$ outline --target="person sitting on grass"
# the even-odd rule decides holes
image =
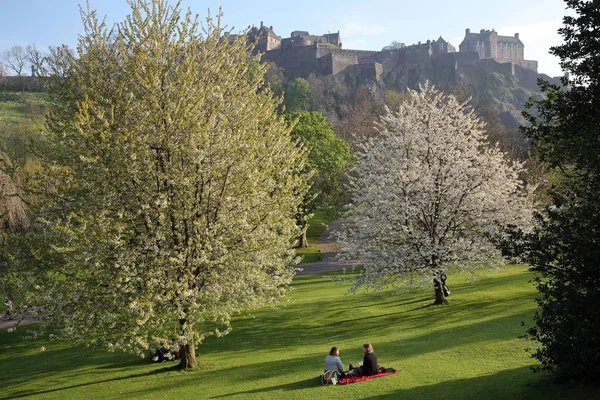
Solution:
[[[363,361],[359,367],[354,368],[351,362],[350,365],[350,370],[347,375],[360,376],[367,376],[374,375],[378,373],[378,363],[377,356],[371,344],[365,343],[363,346],[364,356]]]
[[[345,376],[343,364],[339,356],[339,349],[335,346],[331,348],[329,355],[326,356],[325,361],[325,366],[324,371],[332,371],[336,373],[340,377]]]
[[[7,319],[11,320],[15,318],[16,317],[16,313],[13,308],[14,307],[12,301],[7,297],[6,299],[5,297],[4,305],[6,306],[5,317]]]

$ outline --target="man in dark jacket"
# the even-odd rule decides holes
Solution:
[[[361,375],[366,376],[373,375],[378,373],[378,363],[377,356],[371,344],[365,343],[363,346],[364,356],[363,361],[361,366],[357,367],[352,369],[349,374],[354,375]]]

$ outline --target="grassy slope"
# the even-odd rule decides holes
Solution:
[[[354,399],[362,398],[381,399],[587,399],[600,397],[600,392],[547,385],[544,375],[531,373],[529,367],[533,362],[523,350],[530,343],[517,337],[524,331],[520,321],[529,321],[534,311],[535,290],[529,282],[530,273],[522,267],[511,267],[473,285],[466,285],[461,277],[450,276],[448,282],[452,290],[451,305],[431,308],[432,292],[427,290],[410,293],[347,294],[346,287],[317,276],[295,278],[293,300],[279,310],[261,309],[251,317],[237,317],[233,323],[233,332],[222,339],[211,338],[200,346],[198,353],[199,369],[189,372],[179,372],[172,369],[173,363],[152,364],[145,360],[123,354],[69,347],[61,343],[25,342],[19,339],[26,327],[12,333],[0,332],[0,398],[87,399],[154,398],[198,399],[217,398],[240,399],[308,399],[331,398]],[[345,386],[321,386],[317,378],[323,366],[324,357],[332,345],[340,346],[343,363],[361,361],[361,343],[372,342],[382,365],[402,370],[396,375]],[[43,344],[47,347],[45,353],[36,350]]]
[[[47,104],[48,98],[47,94],[36,92],[27,92],[23,93],[19,92],[0,92],[0,123],[12,124],[16,123],[33,124],[34,126],[43,127],[43,120],[42,115]]]

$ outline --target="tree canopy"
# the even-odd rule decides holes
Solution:
[[[284,293],[293,275],[295,258],[289,244],[298,231],[293,217],[307,187],[303,173],[305,152],[292,141],[288,124],[276,113],[280,101],[262,84],[266,66],[256,63],[243,35],[231,40],[220,24],[221,14],[203,23],[164,0],[131,0],[131,14],[111,30],[92,11],[82,10],[85,33],[79,39],[77,55],[63,47],[49,62],[49,88],[54,103],[47,121],[49,149],[45,159],[47,169],[43,180],[45,200],[34,223],[30,245],[35,287],[43,300],[44,320],[54,323],[58,337],[79,343],[146,354],[150,348],[182,346],[182,367],[195,367],[195,348],[206,336],[227,334],[233,314],[265,304],[274,304]]]
[[[285,98],[283,103],[286,108],[286,112],[291,113],[309,111],[311,107],[311,89],[308,81],[303,78],[296,78],[290,82],[285,90]]]
[[[452,95],[447,96],[429,86],[424,86],[420,92],[410,91],[408,96],[395,111],[388,110],[378,123],[378,135],[364,138],[357,155],[359,160],[351,172],[350,184],[353,191],[349,225],[340,235],[346,256],[364,261],[365,268],[356,281],[354,288],[365,287],[379,288],[389,285],[423,283],[440,277],[444,268],[455,264],[464,270],[500,261],[500,254],[495,245],[495,240],[501,235],[503,227],[510,224],[528,227],[531,210],[526,191],[518,177],[523,167],[517,163],[510,163],[499,149],[487,142],[483,123]],[[446,302],[440,288],[436,292],[436,303]]]
[[[564,25],[559,31],[565,40],[562,45],[551,48],[551,53],[561,58],[561,66],[569,74],[562,79],[563,87],[540,81],[540,86],[545,95],[543,99],[530,102],[531,111],[524,114],[530,125],[522,130],[530,138],[541,159],[553,167],[558,177],[550,191],[550,205],[538,217],[541,226],[529,235],[515,234],[516,252],[529,261],[537,272],[536,285],[540,293],[537,301],[541,309],[534,317],[535,325],[528,330],[530,337],[538,342],[531,354],[542,363],[541,369],[553,372],[558,379],[596,383],[600,375],[599,335],[600,289],[598,285],[600,250],[600,204],[597,199],[600,182],[600,64],[599,48],[600,15],[596,1],[567,0],[567,6],[575,12],[563,18]]]
[[[308,149],[308,156],[305,167],[305,171],[310,177],[310,188],[304,197],[301,210],[297,217],[298,224],[302,227],[302,236],[299,243],[299,247],[307,247],[306,238],[307,221],[311,214],[317,209],[327,210],[341,208],[344,202],[344,174],[350,166],[352,159],[352,155],[349,144],[336,136],[332,126],[320,112],[299,112],[285,115],[286,120],[293,125],[292,136]]]

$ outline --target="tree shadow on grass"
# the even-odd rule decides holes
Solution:
[[[305,379],[300,381],[283,384],[269,387],[245,391],[241,391],[212,397],[210,397],[215,399],[220,398],[225,398],[234,396],[255,394],[258,393],[265,393],[282,390],[287,391],[300,390],[314,387],[320,383],[320,377],[314,377],[309,379]]]
[[[120,352],[109,352],[103,349],[97,349],[82,347],[73,347],[63,342],[58,341],[26,340],[27,330],[18,330],[14,332],[0,332],[0,380],[2,388],[0,398],[10,398],[27,396],[38,393],[35,389],[17,391],[21,387],[26,387],[28,382],[50,379],[59,376],[66,386],[58,390],[113,380],[111,379],[95,382],[95,374],[102,370],[115,374],[127,374],[119,369],[125,370],[129,368],[144,368],[144,373],[137,376],[149,375],[169,371],[171,368],[164,368],[156,369],[147,358],[143,359],[139,357]],[[67,386],[70,380],[86,380],[90,382],[79,385]],[[41,344],[48,348],[44,351],[37,350]],[[9,390],[13,391],[9,397],[3,397]],[[119,376],[115,380],[128,378]],[[178,363],[169,363],[170,367]],[[154,368],[150,372],[147,368]]]
[[[516,399],[523,400],[535,400],[596,399],[600,398],[600,389],[594,388],[584,388],[565,385],[558,385],[551,382],[548,375],[531,373],[528,366],[500,371],[493,374],[479,376],[471,378],[450,380],[430,385],[426,385],[395,391],[385,394],[369,397],[373,400],[395,399],[428,400],[434,398],[438,400],[471,399],[502,400]]]
[[[144,398],[151,397],[158,389],[163,393],[168,393],[172,390],[181,390],[185,388],[194,391],[198,382],[209,376],[218,376],[218,384],[226,390],[219,389],[217,396],[226,397],[244,394],[249,395],[253,393],[273,392],[281,389],[290,390],[300,390],[313,388],[321,386],[319,377],[314,372],[319,370],[323,366],[324,357],[323,353],[312,353],[294,357],[282,354],[282,358],[275,360],[265,361],[253,359],[242,365],[221,365],[216,367],[202,363],[203,358],[210,359],[210,356],[202,357],[199,361],[199,368],[188,375],[178,375],[176,379],[166,379],[158,383],[154,383],[142,388],[123,393],[124,398]],[[235,388],[239,391],[225,394],[221,394],[229,388]],[[204,391],[201,398],[217,398]],[[252,385],[253,389],[245,390],[240,390],[239,385],[245,386]],[[277,398],[277,393],[266,398]]]
[[[45,394],[54,393],[70,389],[95,385],[109,382],[113,382],[155,375],[159,375],[165,373],[177,371],[177,365],[172,365],[168,367],[157,369],[147,372],[111,378],[109,379],[99,380],[72,385],[68,385],[56,388],[44,390],[30,390],[14,391],[7,397],[0,397],[0,400],[6,400]]]
[[[97,369],[107,369],[105,370],[119,369],[140,366],[149,364],[150,362],[148,358],[135,357],[135,358],[129,361],[114,363],[97,367]],[[178,361],[175,362],[171,361],[166,361],[164,366],[178,364]]]

